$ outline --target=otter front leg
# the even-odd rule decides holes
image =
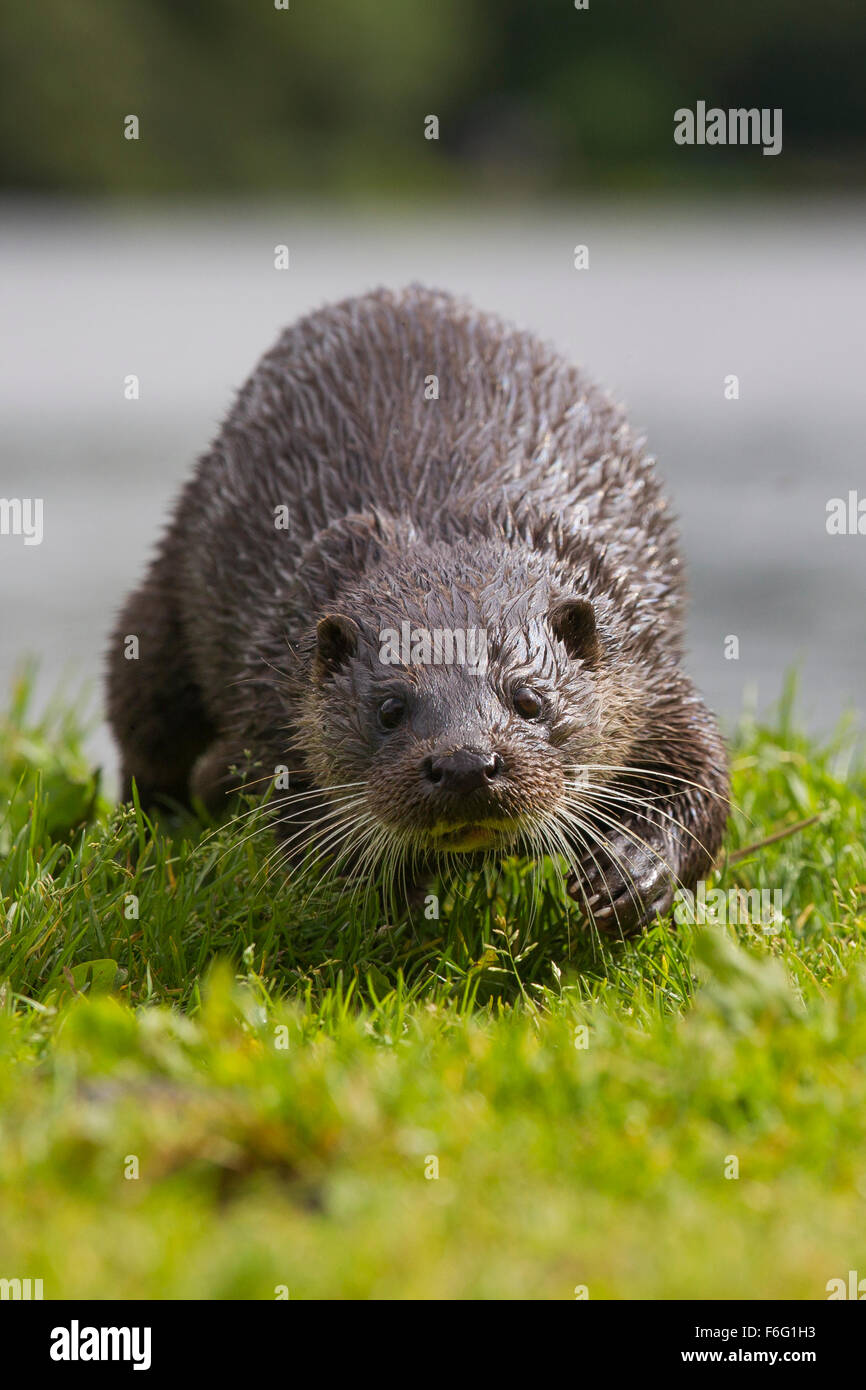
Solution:
[[[709,872],[721,846],[727,816],[729,787],[725,751],[715,724],[689,682],[679,676],[672,681],[666,699],[650,711],[627,772],[616,774],[607,786],[589,780],[585,795],[584,832],[566,888],[600,930],[626,935],[669,911],[678,888],[694,889],[698,879]],[[675,747],[676,756],[662,762],[658,750]],[[672,730],[688,730],[688,737],[672,740]]]
[[[122,799],[130,800],[132,779],[136,781],[141,802],[147,807],[164,799],[189,804],[189,774],[196,759],[209,746],[215,732],[205,712],[185,646],[171,570],[166,559],[166,574],[154,566],[144,584],[128,601],[113,634],[108,654],[107,700],[109,721],[121,750]]]
[[[599,823],[592,837],[591,845],[578,850],[574,866],[567,880],[567,891],[582,907],[588,920],[601,931],[627,935],[652,922],[658,914],[664,915],[671,906],[679,875],[674,867],[677,856],[669,838],[658,827],[638,822],[624,833]]]
[[[249,752],[238,752],[236,738],[228,739],[218,738],[195,763],[189,777],[191,799],[202,803],[209,815],[220,818],[228,809],[230,800],[246,789],[254,795],[263,795],[268,789],[270,778],[258,765],[251,766]]]

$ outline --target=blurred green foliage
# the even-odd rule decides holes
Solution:
[[[52,0],[8,10],[0,36],[0,186],[17,191],[127,195],[212,193],[422,195],[427,191],[570,194],[583,189],[757,185],[823,187],[862,181],[866,140],[866,9],[847,0],[732,0],[703,6],[687,0],[593,0],[585,12],[566,0],[440,0],[434,5],[415,0],[290,0],[289,10],[235,0]],[[716,106],[782,107],[785,145],[781,158],[765,159],[758,148],[678,148],[673,141],[673,111],[701,100]],[[130,113],[140,117],[140,140],[124,140],[123,120]],[[434,113],[440,120],[439,141],[424,139],[424,118]]]

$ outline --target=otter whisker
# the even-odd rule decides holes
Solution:
[[[639,917],[642,910],[642,905],[636,889],[634,878],[629,869],[610,841],[597,827],[579,819],[573,810],[559,807],[559,816],[565,823],[580,827],[587,834],[595,840],[601,849],[605,850],[620,870],[628,893]],[[589,852],[608,893],[610,904],[616,914],[612,892],[590,846],[588,845]],[[624,838],[630,839],[622,827],[615,827],[622,831]],[[620,938],[625,938],[620,928]]]
[[[623,823],[596,809],[590,809],[590,814],[597,816],[611,829],[617,831],[628,841],[647,850],[666,870],[680,888],[684,886],[676,873],[665,857],[650,843],[625,826]],[[617,861],[625,874],[629,874],[619,857],[615,855],[612,846],[599,834],[599,840],[608,851]],[[628,875],[630,882],[634,882],[632,876]]]
[[[399,862],[401,883],[404,903],[408,906],[410,897],[410,891],[415,882],[413,871],[415,859],[415,849],[413,838],[409,833],[404,831],[401,835],[400,858]]]
[[[543,816],[539,822],[536,834],[532,837],[538,848],[538,868],[533,867],[533,888],[535,889],[536,881],[540,882],[542,861],[546,856],[557,869],[556,862],[560,855],[552,828],[549,834],[546,820]],[[566,923],[569,958],[571,954],[571,903],[565,887],[565,881],[558,872],[554,876],[554,881],[562,896],[562,902],[566,912]]]
[[[586,915],[590,923],[591,932],[599,949],[601,949],[601,938],[596,919],[580,876],[579,866],[574,863],[574,857],[567,839],[557,820],[548,820],[548,832],[552,840],[557,847],[559,855],[572,870],[584,904]],[[605,881],[592,849],[592,841],[582,833],[573,821],[568,828],[599,869],[600,878]],[[567,891],[563,880],[563,892]]]
[[[316,862],[321,864],[326,859],[322,872],[322,881],[326,882],[343,874],[350,886],[349,901],[355,903],[363,887],[363,911],[367,911],[374,882],[365,873],[360,871],[360,864],[374,863],[379,856],[384,839],[382,826],[366,811],[349,829],[351,833],[351,841],[347,843],[348,835],[343,835],[341,842],[316,848]],[[304,901],[304,907],[315,891],[314,888]],[[355,856],[356,863],[349,865],[349,856]]]
[[[543,825],[533,827],[530,847],[532,851],[532,868],[531,872],[532,898],[530,910],[530,927],[534,924],[537,908],[537,901],[542,880],[543,866],[545,855],[550,859],[549,848]]]
[[[313,845],[302,858],[298,858],[299,849],[280,843],[267,859],[255,877],[259,877],[265,869],[271,866],[258,891],[263,892],[278,874],[282,874],[284,883],[289,884],[295,876],[295,871],[300,875],[305,868],[321,861],[322,853],[319,845]],[[341,835],[351,832],[355,825],[355,820],[340,824],[335,830]],[[323,873],[322,880],[328,875]]]
[[[650,824],[654,823],[653,816],[659,816],[690,837],[699,848],[710,857],[708,849],[686,824],[654,804],[652,817],[645,809],[647,804],[638,798],[627,795],[616,789],[604,787],[596,787],[585,783],[583,788],[591,799],[590,805],[598,800],[631,806],[638,808],[635,813]]]
[[[318,805],[310,805],[300,808],[291,806],[286,809],[291,813],[279,817],[274,823],[274,827],[299,825],[301,833],[309,826],[318,824],[321,818],[312,814],[320,810],[327,814],[366,802],[366,793],[346,793],[341,797],[323,798]]]
[[[625,823],[614,816],[614,812],[621,803],[618,798],[614,798],[614,805],[610,806],[610,799],[596,792],[593,799],[578,802],[573,799],[566,799],[566,804],[576,806],[587,814],[602,817],[602,810],[606,808],[607,816],[606,823],[618,830],[633,842],[647,849],[669,869],[671,867],[656,848],[638,836],[636,832],[629,834]],[[658,821],[642,809],[634,811],[637,818],[645,820],[648,824],[658,826]],[[691,834],[687,827],[673,817],[667,817],[675,827],[687,834]],[[678,847],[682,843],[672,830],[671,835]],[[629,810],[635,805],[641,806],[639,802],[633,803],[630,798],[628,802]],[[664,813],[656,809],[653,816],[664,816]],[[692,835],[699,847],[704,851],[704,846]]]
[[[350,894],[350,902],[356,902],[363,888],[363,912],[368,911],[375,884],[375,869],[389,845],[389,835],[384,825],[371,817],[369,828],[357,846],[353,846],[359,857],[351,872],[355,885]],[[339,860],[332,867],[336,871]]]
[[[532,881],[532,901],[530,911],[530,926],[534,921],[537,909],[537,900],[542,882],[543,862],[546,857],[553,863],[559,856],[560,852],[556,845],[548,834],[546,816],[541,815],[535,824],[523,831],[528,847],[531,865]],[[554,880],[558,887],[562,886],[564,906],[568,907],[569,899],[558,873]]]
[[[582,778],[570,786],[565,797],[567,805],[576,805],[587,814],[601,816],[600,802],[611,814],[615,806],[634,808],[633,815],[651,825],[657,825],[660,818],[672,826],[671,837],[678,846],[683,845],[676,831],[690,838],[711,862],[713,857],[709,849],[693,831],[679,819],[657,805],[657,801],[675,797],[678,792],[668,792],[665,797],[657,798],[651,795],[636,796],[620,786],[613,784],[594,784]],[[635,832],[631,833],[617,817],[605,821],[608,826],[619,831],[626,838],[648,850],[666,869],[679,888],[684,886],[669,861],[654,847]],[[638,775],[639,769],[623,768],[630,775]],[[671,776],[671,780],[686,781]]]
[[[363,805],[365,799],[362,795],[346,799],[344,804],[331,806],[313,820],[305,819],[300,828],[279,842],[276,849],[266,858],[263,868],[268,866],[275,854],[279,853],[286,859],[302,854],[307,844],[315,839],[323,828],[328,832],[339,833],[346,825],[350,824],[358,807]]]
[[[316,857],[322,857],[335,841],[346,840],[348,831],[356,824],[365,824],[370,814],[363,805],[365,798],[361,797],[354,801],[347,807],[339,808],[342,814],[335,824],[326,824],[330,817],[320,817],[311,827],[305,826],[284,842],[284,847],[288,848],[297,840],[301,840],[301,844],[293,851],[294,855],[306,851],[314,852]]]
[[[585,915],[590,924],[590,929],[597,947],[601,950],[601,939],[594,914],[591,907],[570,847],[555,818],[547,813],[543,818],[543,824],[545,828],[545,838],[550,837],[550,843],[556,852],[552,857],[562,857],[568,867],[575,871],[576,883],[584,903]],[[592,857],[597,866],[591,847],[576,826],[571,826],[572,832],[578,841],[578,845]],[[563,880],[563,892],[565,892],[565,884]]]
[[[394,867],[395,881],[399,882],[402,895],[402,901],[404,909],[409,905],[409,883],[407,875],[409,856],[411,849],[411,836],[404,830],[400,834],[397,844],[397,852]]]
[[[365,806],[350,829],[361,827],[363,832],[357,841],[344,836],[344,842],[335,852],[327,872],[335,874],[340,872],[341,866],[354,854],[355,862],[349,872],[351,877],[358,879],[360,870],[365,870],[368,863],[374,865],[376,857],[374,846],[380,843],[387,843],[386,833],[380,821]]]
[[[229,846],[218,859],[218,863],[229,853],[254,838],[264,829],[272,831],[279,825],[288,824],[301,818],[290,813],[295,809],[292,802],[284,799],[277,802],[264,804],[254,807],[216,828],[198,843],[194,850],[197,854],[216,835],[245,819],[259,815],[263,817],[277,817],[264,825],[255,825],[252,831]],[[331,799],[332,803],[348,802],[351,798],[348,794],[344,797]],[[327,798],[321,798],[321,807],[330,809]],[[320,808],[316,807],[306,807],[306,814]]]
[[[597,808],[593,808],[591,814],[602,822],[608,829],[620,833],[625,840],[637,847],[646,849],[672,876],[676,877],[673,868],[661,853],[649,842],[644,840],[623,823],[611,816],[604,814]],[[611,855],[630,878],[625,862],[614,851],[612,844],[601,831],[597,831],[598,841]]]
[[[263,829],[271,830],[282,824],[291,823],[293,818],[289,816],[283,816],[265,826],[257,825],[248,833],[228,846],[218,858],[216,864],[221,863],[226,856],[258,836]],[[341,809],[346,809],[345,806],[336,805],[328,808],[325,813],[326,817],[335,814]],[[282,807],[272,807],[272,812],[278,809],[285,809],[285,803],[282,803]],[[306,829],[309,822],[306,822],[302,829]],[[351,800],[350,796],[343,799]],[[364,800],[359,795],[358,800]],[[262,807],[262,813],[267,808]],[[197,851],[201,846],[196,846]]]
[[[302,869],[309,861],[317,865],[326,857],[333,842],[344,843],[350,832],[361,830],[360,838],[354,842],[354,847],[362,845],[379,827],[365,807],[341,821],[335,826],[327,827],[324,839],[311,844],[309,840],[293,851],[287,844],[277,847],[282,854],[281,864],[299,853],[299,849],[307,851],[304,860],[297,866]],[[344,847],[339,849],[334,858],[325,867],[318,884],[313,887],[301,903],[301,911],[305,908],[321,883],[337,873],[341,861],[348,851]],[[269,878],[281,868],[279,863]]]
[[[561,852],[552,833],[554,827],[549,827],[546,817],[541,817],[532,832],[530,846],[533,862],[533,899],[535,899],[541,880],[541,867],[546,856],[554,864]],[[533,900],[532,912],[534,916],[535,904]],[[563,893],[564,901],[567,901],[567,894]],[[557,876],[556,882],[560,882]]]
[[[377,872],[382,891],[382,903],[383,909],[389,916],[394,906],[394,866],[397,854],[398,837],[392,834],[385,845],[381,862],[374,866],[374,871]]]
[[[675,782],[694,789],[721,802],[728,808],[744,814],[741,807],[705,784],[685,778],[671,772],[660,772],[641,767],[601,763],[573,764],[569,771],[579,776],[595,770],[617,772],[633,777],[639,781],[646,777],[654,778],[667,782]]]
[[[252,675],[236,677],[226,683],[228,687],[236,687],[241,685],[266,684],[271,688],[274,683],[259,675]],[[288,673],[275,666],[263,657],[260,657],[261,663],[280,677],[280,684],[292,688],[292,678]]]
[[[521,843],[525,843],[529,853],[531,880],[531,899],[527,927],[529,931],[534,924],[539,890],[541,879],[541,865],[544,847],[536,825],[521,830]],[[485,854],[485,865],[488,858]]]
[[[215,836],[256,815],[275,815],[295,806],[295,803],[305,799],[315,797],[324,803],[329,799],[333,801],[342,799],[329,796],[331,792],[341,788],[320,789],[307,793],[294,793],[287,797],[281,797],[275,800],[266,800],[235,814],[223,821],[200,840],[195,849],[199,849]],[[360,782],[344,784],[348,788],[364,787],[365,783]]]
[[[288,797],[295,801],[325,795],[338,791],[361,788],[367,784],[362,780],[355,781],[339,784],[329,784],[299,791],[293,791],[290,786],[287,790]],[[274,780],[274,774],[270,774],[272,780]],[[247,786],[253,786],[250,782]],[[243,790],[243,786],[237,790]]]

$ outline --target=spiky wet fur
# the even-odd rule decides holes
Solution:
[[[691,887],[711,865],[724,829],[727,788],[725,756],[713,719],[680,669],[683,591],[675,528],[651,461],[610,399],[544,344],[440,293],[413,287],[401,293],[380,291],[315,312],[285,331],[240,392],[219,435],[187,484],[144,582],[128,601],[111,641],[108,688],[109,715],[122,751],[124,795],[135,777],[143,800],[188,799],[192,789],[217,802],[233,784],[226,771],[253,758],[267,774],[288,765],[293,796],[270,803],[287,860],[315,844],[335,862],[368,869],[384,857],[391,877],[426,871],[435,863],[426,834],[435,813],[418,788],[417,765],[426,748],[445,737],[505,749],[509,771],[495,808],[509,826],[501,845],[566,856],[570,891],[600,925],[630,927],[667,907],[675,884]],[[378,661],[381,631],[407,619],[416,627],[489,630],[491,659],[484,677],[458,666],[414,667],[399,673]],[[599,640],[593,653],[569,653],[550,626],[551,603],[575,594],[592,602]],[[316,621],[333,612],[353,618],[361,635],[358,656],[329,670],[316,655]],[[384,739],[375,726],[375,704],[398,676],[419,696],[416,724]],[[508,692],[520,677],[543,692],[549,714],[543,726],[526,724],[508,706]],[[139,636],[139,660],[125,659],[124,638]],[[425,384],[435,374],[440,398],[426,399]],[[289,529],[274,525],[279,507],[288,507]]]

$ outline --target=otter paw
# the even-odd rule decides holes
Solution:
[[[664,861],[668,847],[659,838],[658,853],[654,855],[649,840],[645,846],[615,834],[606,836],[607,846],[593,845],[591,855],[585,849],[575,863],[566,883],[567,892],[581,905],[588,920],[603,932],[621,936],[635,932],[669,910],[673,899],[675,885],[672,871]],[[646,833],[641,831],[641,838],[647,839]]]

